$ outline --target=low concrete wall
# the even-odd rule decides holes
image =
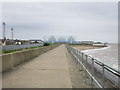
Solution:
[[[37,56],[50,50],[58,46],[59,45],[56,45],[52,46],[42,47],[40,48],[32,49],[21,51],[16,52],[14,53],[4,54],[1,56],[0,57],[2,57],[2,72],[6,71],[13,68],[18,65],[31,59]]]
[[[13,55],[10,54],[5,54],[7,55],[2,55],[2,71],[8,70],[8,69],[12,68],[13,65],[11,56]]]

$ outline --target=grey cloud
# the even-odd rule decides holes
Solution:
[[[57,3],[53,2],[55,3],[3,3],[3,20],[7,23],[7,27],[14,27],[16,31],[15,34],[15,38],[21,38],[25,39],[36,38],[43,38],[44,35],[62,35],[60,36],[71,35],[76,36],[78,40],[96,40],[112,42],[116,42],[117,40],[117,35],[116,35],[118,30],[117,27],[117,3],[97,3],[93,2],[89,3]]]

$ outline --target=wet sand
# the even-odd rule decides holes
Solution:
[[[104,47],[96,46],[84,45],[70,45],[76,49],[80,50],[81,51],[91,49],[103,48]]]

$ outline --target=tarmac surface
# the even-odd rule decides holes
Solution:
[[[3,73],[2,78],[2,87],[5,88],[91,88],[91,84],[89,79],[88,79],[84,70],[81,70],[80,67],[78,69],[78,65],[75,59],[68,51],[65,46],[66,45],[61,45],[57,47],[43,54],[42,54],[37,57],[33,58],[33,59],[28,61],[24,63],[19,65],[11,70],[8,71]]]
[[[72,88],[71,77],[70,77],[68,61],[67,62],[66,50],[65,45],[61,45],[56,48],[45,53],[39,56],[34,58],[31,60],[20,65],[19,65],[11,70],[7,71],[8,72],[3,73],[2,81],[3,88]]]

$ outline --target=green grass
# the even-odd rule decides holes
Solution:
[[[33,49],[43,47],[49,47],[47,46],[36,46],[38,47],[33,47],[25,48],[17,50],[12,50],[6,51],[2,51],[2,54],[11,53],[12,53],[25,50],[29,49]],[[57,45],[59,44],[51,44],[48,46],[52,46]]]
[[[16,50],[6,51],[2,51],[2,54],[9,53],[17,52],[18,51],[22,51],[22,49],[18,49],[20,50]]]
[[[33,49],[43,47],[45,46],[38,46],[36,47],[24,48],[23,49],[15,50],[3,51],[2,50],[2,54],[11,53],[19,51],[21,51],[29,49]]]

